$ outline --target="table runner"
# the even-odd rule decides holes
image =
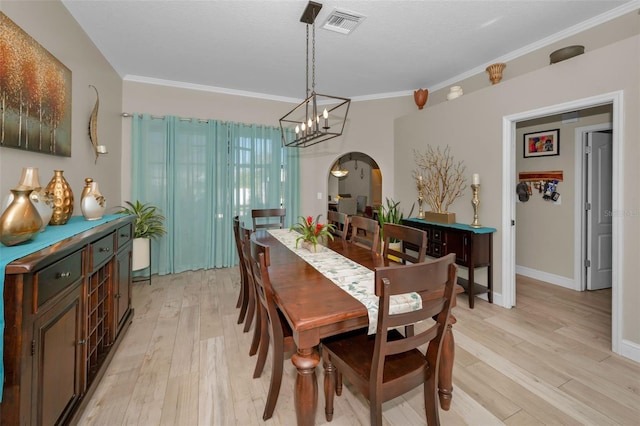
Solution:
[[[47,247],[64,239],[80,233],[97,226],[116,219],[123,217],[122,215],[105,215],[102,219],[91,221],[85,220],[83,216],[72,216],[66,225],[47,226],[44,232],[38,233],[34,239],[25,243],[19,245],[8,247],[0,244],[0,402],[2,399],[3,384],[4,378],[3,351],[3,341],[5,323],[4,318],[4,304],[3,300],[5,269],[6,265],[11,262]]]
[[[369,321],[368,333],[373,335],[376,331],[378,312],[378,298],[375,294],[374,285],[375,273],[367,268],[318,243],[316,253],[300,247],[296,248],[296,239],[301,236],[298,232],[281,229],[273,229],[268,231],[271,235],[342,289],[360,302],[367,308]],[[390,313],[395,314],[420,309],[422,305],[422,299],[416,292],[406,294],[390,296]]]

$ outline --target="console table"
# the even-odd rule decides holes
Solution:
[[[131,303],[131,259],[134,216],[111,215],[99,220],[88,222],[81,216],[74,216],[66,225],[50,226],[29,243],[12,247],[0,247],[0,263],[4,285],[3,307],[4,311],[3,361],[4,365],[3,395],[0,405],[0,425],[12,425],[75,424],[88,400],[98,384],[132,320],[133,314]]]
[[[457,223],[449,224],[436,223],[414,218],[403,219],[404,225],[424,230],[427,234],[427,256],[438,258],[451,253],[456,253],[456,264],[468,268],[468,280],[458,277],[458,282],[469,295],[469,307],[474,309],[474,299],[476,294],[483,293],[488,293],[488,303],[493,303],[492,263],[493,245],[493,234],[497,229],[488,227],[474,228],[469,225]],[[487,287],[474,282],[475,269],[479,267],[487,267]]]

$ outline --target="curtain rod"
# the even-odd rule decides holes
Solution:
[[[256,126],[273,127],[275,130],[279,127],[265,125],[255,124],[241,123],[230,121],[219,121],[223,124],[227,124],[231,123],[238,124],[249,127]],[[128,112],[124,112],[121,114],[123,118],[129,118],[133,117],[136,113],[133,114]],[[157,115],[150,115],[151,119],[159,119],[164,120],[167,116],[161,115],[163,116]],[[195,118],[176,117],[181,121],[191,121]],[[212,119],[194,119],[196,120],[201,123],[207,123]],[[144,115],[140,113],[136,114],[140,117]]]

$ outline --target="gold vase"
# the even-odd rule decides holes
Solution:
[[[54,170],[54,176],[47,186],[47,191],[53,194],[53,203],[54,207],[52,217],[49,223],[51,225],[65,225],[72,215],[74,206],[74,197],[71,188],[63,175],[63,170]]]
[[[30,196],[31,201],[37,210],[42,220],[42,224],[41,231],[44,231],[50,220],[53,213],[53,195],[47,191],[46,188],[42,187],[39,181],[38,168],[32,167],[23,167],[20,180],[16,189],[32,189]],[[11,194],[9,202],[13,199]]]
[[[26,189],[12,189],[13,200],[7,208],[0,218],[0,242],[6,246],[13,246],[31,240],[40,231],[42,224],[42,220],[36,208],[29,197],[32,191],[31,187]]]

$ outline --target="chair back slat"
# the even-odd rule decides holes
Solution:
[[[337,236],[346,241],[349,227],[349,216],[344,213],[342,213],[335,211],[329,210],[327,213],[327,219],[328,223],[334,225],[334,229],[331,231],[333,235]]]
[[[372,250],[373,254],[377,252],[379,237],[379,223],[375,220],[359,216],[350,216],[351,235],[348,242],[350,242]]]
[[[415,228],[403,225],[390,223],[384,223],[383,228],[384,242],[383,257],[386,259],[392,256],[399,259],[403,264],[407,262],[414,263],[419,263],[424,261],[426,255],[427,241],[427,235],[425,231]],[[401,242],[401,249],[396,249],[391,246],[391,242]],[[417,250],[414,255],[412,252],[407,252],[407,244],[412,249]]]
[[[271,209],[253,209],[251,212],[254,231],[260,229],[272,229],[276,228],[283,229],[284,225],[286,213],[286,208],[273,208]]]

